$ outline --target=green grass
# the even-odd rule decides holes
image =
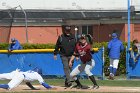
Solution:
[[[98,85],[101,86],[120,86],[123,87],[121,86],[126,87],[140,87],[140,80],[97,80]],[[51,85],[58,86],[64,86],[64,79],[45,79],[45,82]],[[80,79],[81,83],[84,85],[92,85],[92,82],[88,79]],[[38,81],[34,81],[33,83],[32,81],[32,84],[36,84],[35,85],[40,83]],[[1,84],[10,82],[8,81],[0,81]],[[24,84],[23,82],[22,84]]]
[[[131,87],[140,87],[140,81],[138,80],[97,80],[97,83],[101,86],[116,86]],[[64,80],[62,79],[45,79],[46,82],[51,85],[62,86],[64,85]],[[87,85],[92,85],[91,81],[87,79],[82,79],[84,80],[80,80],[82,84]]]
[[[116,80],[97,80],[97,82],[99,85],[100,86],[111,86],[109,87],[113,86],[128,87],[140,87],[140,80],[118,80],[120,78],[115,77],[118,79]],[[64,79],[45,79],[45,82],[51,85],[58,86],[64,86]],[[81,83],[85,85],[92,85],[91,81],[87,79],[80,79]],[[73,92],[78,93],[86,93],[84,92],[75,92],[76,91],[72,92],[74,91],[68,92],[70,91],[66,92],[67,91],[61,92],[47,91],[47,92],[48,93],[75,93]],[[40,91],[36,92],[29,92],[25,91],[27,92],[11,92],[14,93],[46,93],[46,92],[39,92]],[[3,84],[3,83],[7,83],[10,81],[2,81],[1,79],[0,83]],[[39,84],[38,81],[34,81],[36,82],[32,82],[33,85]],[[5,92],[8,93],[12,93],[10,92]],[[111,92],[114,93],[118,93],[116,92]],[[90,92],[89,92],[87,93],[92,93]],[[23,82],[22,84],[24,84]],[[102,93],[101,91],[100,93]],[[105,93],[104,91],[103,93]],[[111,93],[110,91],[109,93]],[[126,93],[125,91],[124,93]]]

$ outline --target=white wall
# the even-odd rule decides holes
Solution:
[[[23,6],[22,7],[22,8],[27,9],[44,9],[53,10],[51,9],[60,10],[79,10],[83,9],[90,10],[112,10],[112,9],[116,10],[120,9],[118,10],[126,10],[127,8],[127,1],[129,0],[0,0],[0,9],[10,8],[11,7],[15,7],[19,5]],[[132,5],[135,5],[137,10],[139,9],[140,11],[140,0],[133,0],[131,1]]]

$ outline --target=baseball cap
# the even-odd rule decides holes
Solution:
[[[17,40],[15,38],[11,38],[11,42],[15,42]]]
[[[114,32],[112,35],[112,38],[116,38],[117,36],[116,32],[115,34]]]

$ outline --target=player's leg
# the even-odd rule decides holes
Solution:
[[[117,71],[119,60],[120,59],[114,59],[113,64],[113,73],[115,77]]]
[[[78,90],[79,88],[83,89],[87,89],[88,87],[87,86],[83,86],[80,82],[78,78],[76,76],[82,72],[84,71],[85,65],[86,64],[80,64],[75,68],[74,68],[72,72],[70,74],[71,78],[74,80],[77,85]]]
[[[81,65],[79,64],[78,66],[74,68],[70,74],[71,79],[75,82],[76,82],[76,84],[80,86],[81,84],[79,80],[76,76],[82,71],[80,70],[79,69]]]
[[[85,72],[89,77],[93,84],[92,90],[93,89],[98,89],[99,87],[94,77],[94,76],[91,71],[92,69],[95,65],[95,62],[92,58],[92,61],[87,62],[85,68]]]
[[[114,60],[110,58],[110,64],[109,68],[110,72],[109,79],[112,79],[113,75],[114,77],[113,72],[113,62]]]
[[[9,88],[8,84],[0,84],[0,88],[7,89]]]
[[[71,80],[70,76],[71,68],[69,66],[69,57],[62,56],[61,58],[63,66],[64,72],[66,76],[65,85],[67,87],[71,86],[71,83],[70,80],[71,82],[70,78]]]
[[[29,82],[24,83],[29,87],[34,90],[39,90],[37,89]]]
[[[21,72],[17,73],[9,83],[8,82],[9,90],[10,90],[16,87],[23,81],[25,76],[21,73],[19,73]]]
[[[0,84],[0,88],[9,89],[10,90],[15,87],[17,86],[23,81],[24,77],[23,75],[19,73],[19,74],[16,73],[14,77],[12,79],[8,84]]]
[[[12,75],[9,73],[2,73],[4,74],[0,74],[0,80],[8,80],[12,79]]]
[[[11,71],[13,72],[0,74],[0,80],[10,80],[14,77],[17,72],[15,71]]]

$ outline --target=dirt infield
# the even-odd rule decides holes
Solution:
[[[54,90],[49,90],[44,88],[44,87],[40,85],[36,85],[34,86],[40,90],[32,90],[25,85],[21,85],[17,87],[12,90],[10,90],[0,89],[0,92],[9,92],[7,91],[12,92],[39,92],[43,91],[41,92],[49,91],[60,92],[71,91],[75,92],[73,91],[78,92],[78,91],[81,92],[79,91],[86,92],[120,92],[118,93],[123,92],[129,93],[128,92],[130,93],[135,92],[140,92],[140,87],[116,87],[104,86],[100,86],[100,88],[95,90],[96,89],[90,89],[92,90],[88,89],[74,89],[76,88],[70,89],[65,89],[64,87],[56,86],[54,86],[58,89]]]

